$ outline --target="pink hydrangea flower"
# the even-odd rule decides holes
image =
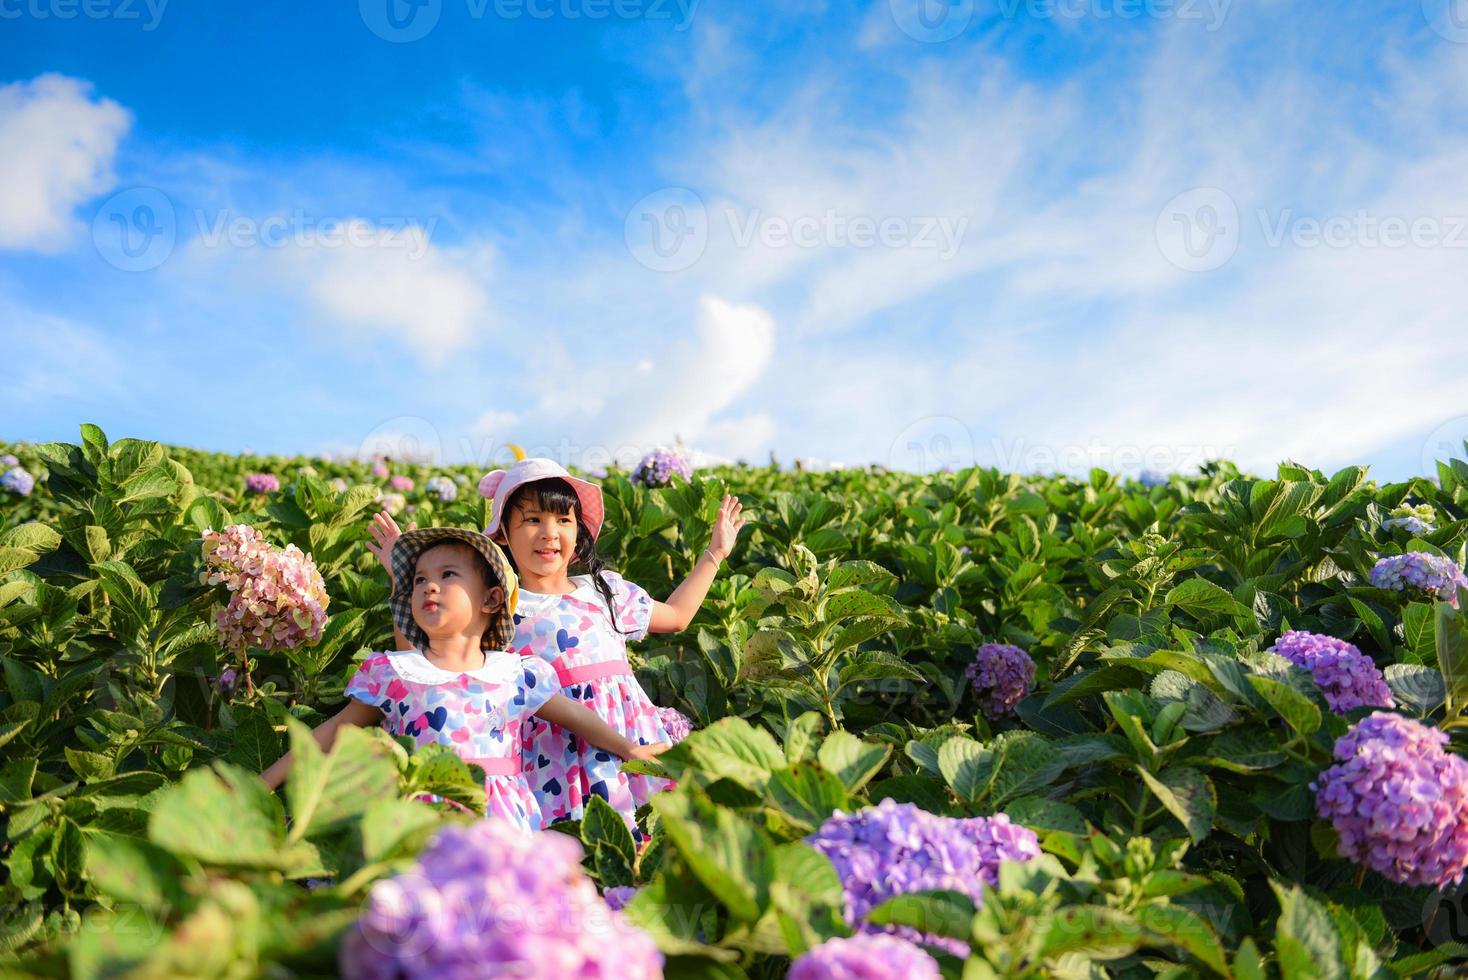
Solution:
[[[414,482],[410,477],[399,474],[389,477],[389,485],[393,490],[402,492],[411,491],[414,487]]]
[[[245,490],[250,493],[261,494],[278,491],[280,487],[280,482],[277,476],[269,473],[252,473],[245,477]]]
[[[241,654],[251,647],[269,651],[292,649],[318,641],[327,619],[328,598],[323,580],[312,559],[293,545],[277,550],[250,525],[235,524],[220,532],[206,531],[203,536],[204,569],[200,581],[207,586],[223,586],[229,597],[226,605],[216,614],[216,626],[226,648]]]
[[[665,707],[658,707],[657,712],[660,720],[674,743],[680,742],[692,732],[692,723],[688,718],[675,708]]]

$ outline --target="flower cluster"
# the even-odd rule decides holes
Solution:
[[[28,496],[34,488],[35,478],[26,470],[16,464],[0,475],[0,487],[9,492],[24,496]]]
[[[688,718],[675,708],[667,707],[659,707],[657,711],[660,721],[674,743],[680,742],[692,732],[692,723]]]
[[[339,494],[344,493],[348,490],[349,485],[345,478],[338,477],[331,479],[330,484],[335,491]]]
[[[984,887],[997,885],[999,865],[1005,860],[1028,861],[1041,853],[1036,835],[1027,828],[1011,823],[1006,814],[964,819],[937,816],[910,804],[886,800],[848,815],[837,810],[807,841],[832,861],[842,882],[847,921],[863,932],[884,932],[950,949],[960,956],[965,953],[962,943],[920,933],[908,926],[869,926],[862,921],[871,909],[898,894],[927,889],[956,890],[978,900]]]
[[[965,670],[965,675],[980,698],[981,709],[988,718],[995,719],[1011,714],[1018,703],[1030,692],[1036,672],[1036,666],[1026,651],[1019,647],[1007,644],[985,643],[979,647],[975,659]]]
[[[391,515],[396,516],[404,512],[407,507],[407,499],[403,493],[388,493],[379,495],[380,506]]]
[[[1395,703],[1381,672],[1373,661],[1352,644],[1330,636],[1302,631],[1286,631],[1271,650],[1310,672],[1332,711],[1339,715],[1359,706],[1394,707]]]
[[[1168,476],[1164,473],[1150,469],[1143,469],[1138,476],[1138,482],[1143,486],[1149,488],[1164,486],[1168,483]]]
[[[275,492],[280,489],[280,481],[276,475],[268,473],[252,473],[245,476],[245,490],[250,493],[261,494]]]
[[[892,936],[859,934],[849,938],[832,938],[800,955],[791,965],[787,980],[940,980],[941,974],[934,959],[914,944]]]
[[[389,474],[389,469],[383,461],[379,460],[374,462],[371,471],[374,478],[379,479],[386,478]]]
[[[341,943],[339,964],[343,977],[369,980],[409,978],[444,980],[493,976],[558,979],[568,977],[614,977],[641,980],[662,977],[662,957],[650,937],[607,906],[581,871],[582,846],[570,836],[549,831],[528,835],[493,816],[466,826],[447,826],[440,830],[406,873],[374,883],[360,918]]]
[[[1468,587],[1468,579],[1455,562],[1448,558],[1421,552],[1411,552],[1379,559],[1370,574],[1370,582],[1374,587],[1406,592],[1410,595],[1429,601],[1436,599],[1457,605],[1457,587]]]
[[[1425,504],[1410,506],[1404,504],[1392,510],[1388,518],[1382,521],[1381,525],[1383,529],[1401,528],[1415,536],[1429,533],[1435,530],[1436,512],[1431,505]]]
[[[204,571],[200,574],[203,584],[211,586],[223,585],[229,593],[228,604],[217,614],[216,625],[226,647],[241,654],[251,647],[267,650],[293,649],[319,640],[327,618],[326,609],[329,601],[323,580],[312,559],[292,544],[283,549],[274,548],[251,526],[236,523],[219,532],[206,530],[203,536]]]
[[[639,890],[634,886],[613,886],[605,890],[602,897],[610,909],[619,911],[625,908]]]
[[[413,479],[405,475],[395,474],[389,478],[388,482],[391,489],[395,491],[404,492],[411,491],[415,485]]]
[[[1339,853],[1393,881],[1414,886],[1433,885],[1441,889],[1461,883],[1468,866],[1468,761],[1443,749],[1448,739],[1445,732],[1389,712],[1376,712],[1352,726],[1333,746],[1336,764],[1325,770],[1311,787],[1316,793],[1316,813],[1331,821],[1339,837]]]
[[[662,487],[673,484],[675,476],[681,476],[685,481],[691,480],[692,474],[691,466],[681,454],[674,450],[659,447],[646,454],[638,464],[631,475],[632,482],[649,488]]]
[[[0,456],[0,467],[9,468],[14,467],[19,465],[19,459],[13,454],[7,453]]]
[[[442,502],[447,503],[455,500],[458,492],[457,484],[447,476],[434,476],[427,480],[424,487],[425,491],[435,496]]]

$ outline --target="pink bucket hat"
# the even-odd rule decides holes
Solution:
[[[574,477],[562,466],[549,458],[528,458],[518,462],[508,470],[495,470],[482,477],[479,484],[480,495],[493,500],[490,523],[483,532],[493,539],[502,529],[505,506],[517,488],[525,484],[545,479],[558,478],[564,480],[573,488],[581,504],[582,522],[595,541],[604,519],[604,507],[601,489],[595,484]]]

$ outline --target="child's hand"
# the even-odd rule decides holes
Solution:
[[[369,530],[374,542],[367,544],[367,548],[378,560],[387,572],[390,581],[392,581],[391,555],[394,543],[402,534],[394,519],[387,511],[383,510],[374,516]],[[416,526],[416,522],[409,522],[405,530],[413,530]]]
[[[721,562],[730,556],[738,534],[747,521],[742,513],[742,504],[737,497],[726,495],[721,503],[718,514],[714,522],[710,544],[708,550],[717,561]]]
[[[673,746],[667,742],[659,742],[647,745],[638,745],[633,747],[627,756],[627,760],[650,760],[667,751]]]

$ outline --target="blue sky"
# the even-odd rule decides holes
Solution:
[[[1468,3],[1438,0],[1326,10],[1270,0],[916,0],[848,4],[657,0],[378,0],[306,7],[269,1],[231,10],[174,0],[0,0],[0,342],[12,367],[0,404],[0,439],[73,439],[82,420],[110,432],[228,451],[365,453],[424,448],[452,461],[502,459],[504,442],[590,466],[676,439],[712,457],[884,464],[916,469],[975,461],[1023,470],[1187,470],[1215,455],[1264,473],[1286,457],[1325,469],[1366,461],[1382,480],[1412,476],[1468,436],[1468,378],[1459,341],[1468,285]]]

